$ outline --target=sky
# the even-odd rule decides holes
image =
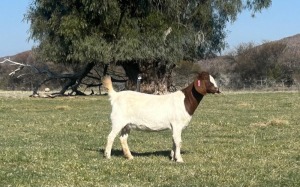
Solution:
[[[258,45],[266,41],[272,41],[295,35],[300,33],[300,0],[272,0],[272,5],[267,9],[262,10],[260,13],[256,13],[254,19],[251,15],[251,12],[247,11],[242,12],[234,23],[228,23],[227,28],[228,32],[226,40],[229,46],[225,51],[230,51],[242,43],[247,43],[252,42]]]
[[[282,38],[295,35],[300,33],[300,0],[272,0],[272,5],[267,9],[265,9],[261,12],[256,14],[254,18],[251,17],[251,12],[245,11],[238,15],[238,19],[233,23],[228,23],[226,30],[227,30],[227,36],[226,41],[229,47],[225,49],[223,53],[226,53],[231,51],[240,44],[252,42],[258,45],[265,41],[271,41],[278,40]],[[24,15],[27,11],[32,0],[1,0],[0,5],[0,57],[13,55],[30,49],[34,46],[34,42],[30,40],[28,42],[29,34],[29,30],[30,24],[23,21]]]

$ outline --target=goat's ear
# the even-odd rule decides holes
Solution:
[[[195,79],[194,82],[194,87],[197,92],[203,95],[205,95],[207,93],[206,88],[206,80],[203,79],[205,78],[201,77],[203,76],[199,74]]]
[[[198,79],[203,80],[209,80],[210,79],[209,74],[208,72],[202,72],[198,74]]]

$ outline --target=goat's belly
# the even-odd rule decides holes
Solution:
[[[170,125],[151,125],[135,124],[128,124],[127,127],[130,127],[128,128],[138,130],[145,131],[161,131],[171,129]]]

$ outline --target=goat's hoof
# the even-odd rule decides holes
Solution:
[[[176,159],[176,162],[179,163],[184,163],[183,159]]]
[[[102,155],[105,157],[103,158],[110,159],[111,157],[111,156],[107,154]]]
[[[125,157],[129,160],[131,160],[135,157],[131,156]]]

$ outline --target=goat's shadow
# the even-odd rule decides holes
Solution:
[[[142,157],[159,156],[169,157],[170,155],[170,151],[168,150],[160,150],[162,151],[146,152],[137,152],[131,151],[131,154],[134,156]],[[114,156],[122,156],[124,155],[122,150],[112,149],[111,151],[111,155]],[[100,149],[99,152],[100,154],[104,154],[104,149]]]
[[[161,156],[170,158],[170,156],[171,150],[159,150],[161,151],[145,152],[137,152],[131,151],[131,153],[133,156],[140,157],[146,157],[157,156]],[[111,155],[114,156],[121,157],[119,156],[124,156],[123,152],[122,150],[112,149],[111,151]],[[98,153],[104,155],[104,149],[87,149],[90,151],[93,151],[100,152]],[[185,151],[181,151],[181,154],[185,154],[187,152]]]

